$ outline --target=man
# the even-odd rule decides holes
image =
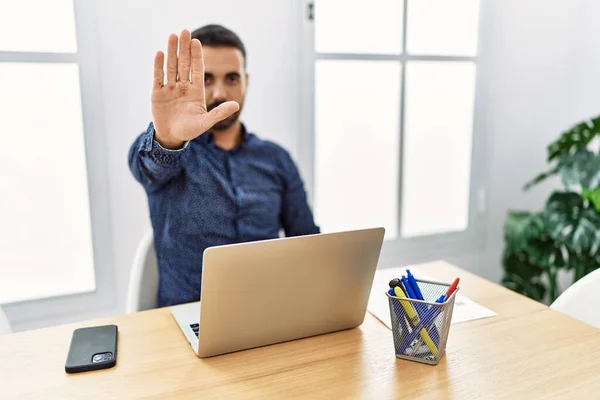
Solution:
[[[240,39],[232,32],[221,26],[211,25],[195,30],[191,36],[188,30],[169,35],[165,79],[164,66],[165,55],[160,51],[156,53],[154,64],[154,83],[151,97],[153,121],[132,145],[129,155],[130,168],[135,178],[143,185],[148,197],[160,275],[158,302],[160,307],[199,300],[203,251],[210,246],[277,238],[281,229],[289,236],[320,233],[306,200],[305,190],[297,169],[289,154],[276,144],[262,140],[248,131],[239,119],[248,85],[245,49]],[[232,285],[243,284],[232,277]]]

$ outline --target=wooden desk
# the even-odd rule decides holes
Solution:
[[[457,276],[461,276],[461,292],[497,312],[498,317],[468,322],[452,326],[445,356],[437,367],[395,359],[391,332],[369,314],[361,328],[202,360],[195,356],[167,309],[161,309],[81,324],[61,326],[0,337],[0,398],[27,399],[148,398],[171,399],[178,398],[209,399],[276,398],[344,399],[348,398],[405,399],[469,399],[596,398],[600,392],[600,330],[553,311],[542,305],[445,263],[437,262],[418,267],[422,272],[441,280],[450,281]],[[118,323],[120,331],[117,366],[113,369],[70,375],[64,373],[64,364],[72,331],[79,326]]]

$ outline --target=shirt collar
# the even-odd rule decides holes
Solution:
[[[247,145],[250,140],[252,136],[247,130],[244,124],[242,122],[241,126],[242,134],[242,141],[240,145],[230,150],[230,152],[234,153],[239,151]],[[217,148],[214,143],[214,136],[212,131],[208,131],[198,137],[197,140],[202,144],[210,148]]]

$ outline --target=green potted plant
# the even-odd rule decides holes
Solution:
[[[559,139],[549,145],[547,149],[547,160],[550,165],[549,170],[540,174],[524,186],[525,191],[550,177],[559,176],[564,188],[551,194],[542,210],[537,212],[521,211],[509,211],[504,229],[505,245],[502,260],[504,271],[502,283],[509,288],[541,302],[551,302],[559,296],[558,273],[562,270],[569,272],[574,282],[600,266],[600,156],[595,138],[600,137],[600,115],[575,125],[560,135]]]

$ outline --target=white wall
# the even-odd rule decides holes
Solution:
[[[576,86],[576,94],[573,98],[576,116],[579,118],[586,116],[595,115],[600,113],[600,94],[598,90],[600,79],[600,25],[598,22],[598,15],[600,15],[600,2],[593,0],[578,0],[581,4],[576,24],[581,38],[578,42],[577,51],[573,60],[576,71],[574,75]]]

